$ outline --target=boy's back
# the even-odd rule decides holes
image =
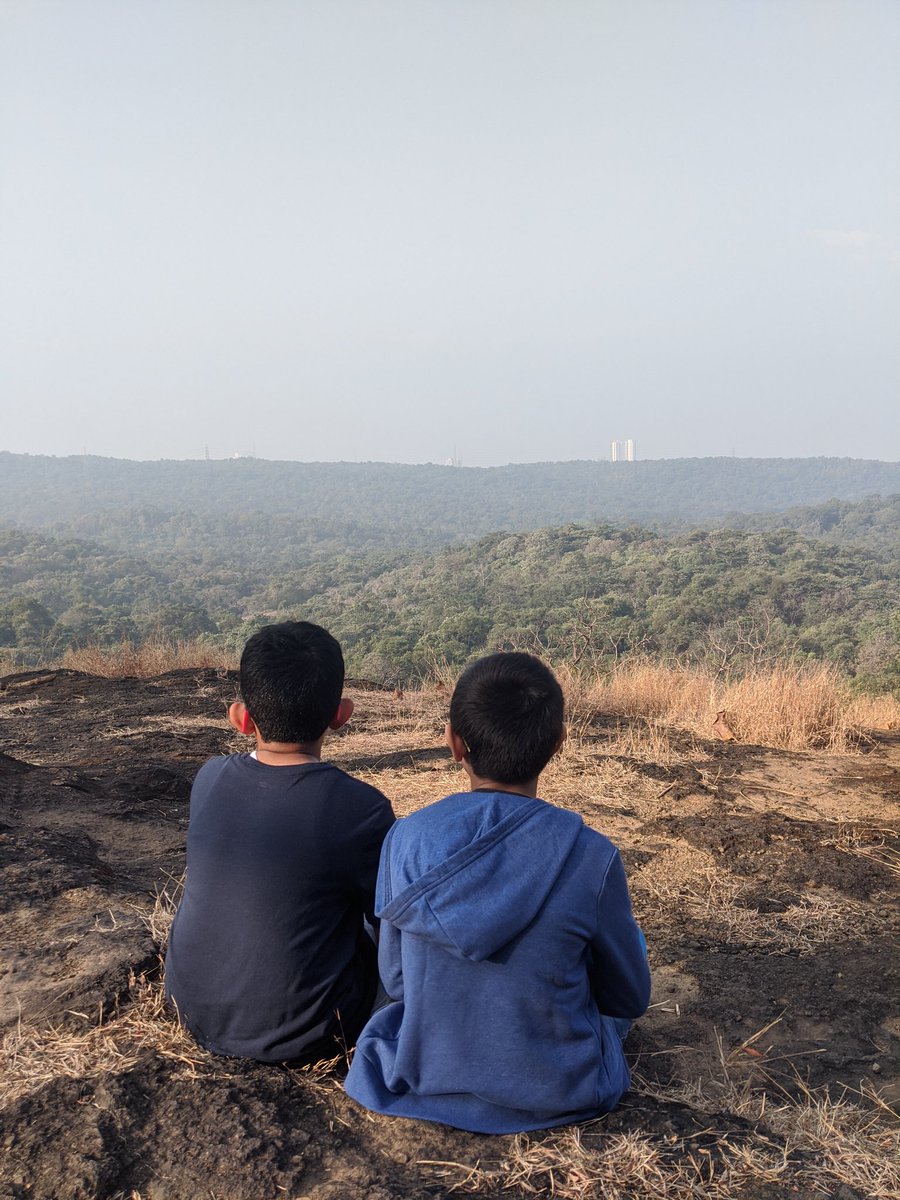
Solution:
[[[228,716],[233,728],[256,739],[256,752],[211,760],[200,771],[192,789],[185,891],[174,921],[166,965],[166,994],[195,1038],[212,1052],[273,1062],[330,1057],[353,1043],[370,1009],[378,986],[374,947],[364,930],[364,916],[372,913],[379,850],[394,817],[388,800],[376,789],[320,760],[326,730],[340,728],[352,716],[353,702],[343,695],[344,665],[340,645],[325,629],[307,622],[285,622],[260,629],[245,645],[240,668],[241,699],[230,706]]]
[[[380,964],[384,987],[399,1002],[376,1012],[360,1038],[346,1087],[351,1096],[377,1111],[438,1121],[481,1132],[511,1132],[588,1118],[613,1107],[628,1086],[628,1073],[614,1017],[635,1017],[647,1006],[648,975],[640,934],[632,918],[623,868],[614,845],[584,825],[580,817],[543,801],[509,793],[475,791],[449,797],[399,822],[385,840],[376,904],[381,920]]]
[[[631,1021],[645,1010],[651,988],[643,938],[634,920],[620,855],[606,837],[586,828],[580,816],[538,799],[539,774],[565,741],[564,701],[560,685],[546,665],[529,655],[510,652],[480,659],[465,670],[452,694],[446,740],[455,760],[462,764],[472,791],[447,797],[396,824],[384,840],[375,907],[380,920],[379,967],[385,990],[396,1001],[375,1013],[360,1036],[345,1086],[351,1096],[378,1112],[443,1122],[476,1132],[511,1133],[593,1117],[614,1107],[629,1084],[621,1042]]]
[[[196,1040],[213,1052],[272,1062],[336,1054],[335,1034],[351,1041],[370,1011],[378,980],[374,946],[362,927],[364,912],[371,907],[381,841],[394,820],[388,800],[376,790],[325,762],[273,767],[241,754],[209,761],[199,773],[192,790],[186,887],[172,930],[166,965],[166,988]]]

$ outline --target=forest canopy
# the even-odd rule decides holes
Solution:
[[[580,523],[523,532],[500,532],[437,550],[386,548],[378,543],[352,551],[323,536],[311,550],[307,522],[242,513],[233,518],[122,513],[109,523],[110,542],[17,529],[0,533],[0,647],[20,664],[49,659],[69,646],[145,640],[149,637],[199,638],[238,649],[252,630],[272,620],[301,617],[324,623],[342,640],[350,671],[392,685],[421,677],[441,662],[457,668],[477,654],[503,647],[525,647],[599,668],[635,652],[688,659],[731,671],[786,655],[832,662],[865,689],[900,689],[900,570],[896,549],[899,496],[804,509],[792,518],[820,536],[805,536],[794,529],[766,527],[769,517],[745,518],[748,528],[661,532],[637,526]],[[126,527],[138,538],[155,528],[159,552],[140,554],[122,549]]]

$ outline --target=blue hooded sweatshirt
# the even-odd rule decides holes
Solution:
[[[636,1019],[649,1003],[650,981],[642,935],[632,916],[624,870],[617,850],[607,838],[586,827],[578,815],[533,798],[505,792],[479,790],[450,796],[396,823],[387,835],[381,854],[375,912],[381,919],[378,969],[392,1002],[373,1015],[360,1036],[345,1086],[350,1097],[381,1113],[441,1122],[474,1132],[511,1133],[588,1119],[613,1108],[629,1085],[629,1075],[614,1017]]]

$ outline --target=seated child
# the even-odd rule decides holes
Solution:
[[[463,763],[472,791],[449,796],[395,824],[384,841],[376,894],[376,914],[381,918],[379,963],[383,984],[393,1002],[374,1013],[360,1036],[345,1086],[350,1096],[376,1112],[441,1122],[477,1133],[512,1133],[592,1118],[614,1107],[630,1083],[621,1043],[632,1020],[644,1012],[649,1000],[650,980],[643,937],[632,915],[625,875],[618,851],[606,837],[585,827],[581,817],[537,798],[538,775],[564,741],[563,696],[555,676],[541,661],[527,654],[513,653],[484,657],[465,670],[453,693],[446,736],[455,761]]]
[[[353,702],[342,696],[344,665],[339,643],[321,627],[305,622],[287,622],[265,627],[248,640],[240,664],[241,701],[231,704],[228,720],[239,731],[256,737],[256,751],[211,759],[199,770],[191,794],[185,889],[172,928],[165,973],[166,994],[196,1041],[214,1053],[268,1062],[315,1061],[351,1046],[371,1011],[378,982],[375,945],[364,929],[364,915],[371,921],[379,850],[394,817],[389,801],[379,791],[319,759],[326,728],[338,729],[351,717]]]

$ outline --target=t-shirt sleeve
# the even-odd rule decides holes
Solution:
[[[633,916],[624,868],[619,854],[616,850],[610,861],[597,898],[597,927],[591,944],[592,960],[590,969],[591,989],[600,1012],[606,1015],[635,1019],[644,1013],[649,1003],[651,982],[644,938]]]

